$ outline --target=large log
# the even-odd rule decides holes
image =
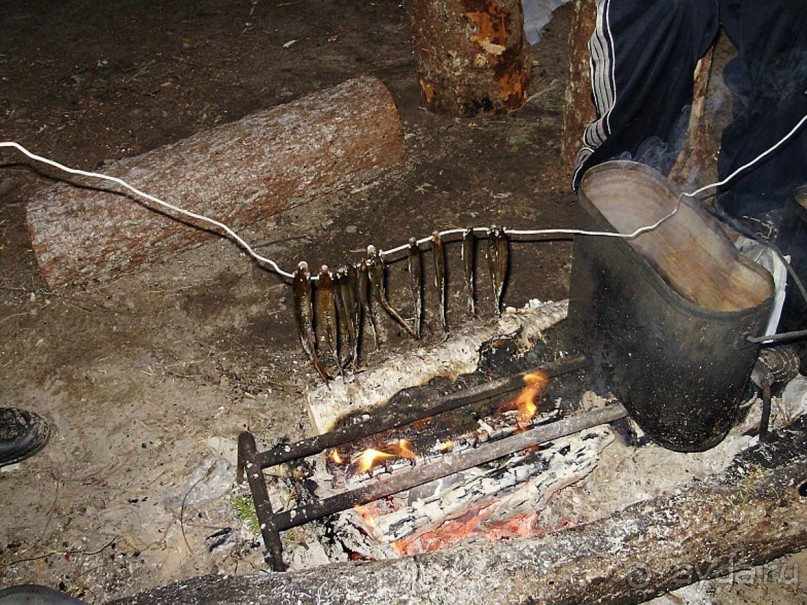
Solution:
[[[768,443],[740,453],[726,471],[704,482],[688,484],[675,493],[635,504],[605,519],[536,538],[489,543],[481,542],[436,553],[367,564],[345,563],[294,573],[273,573],[244,577],[207,576],[179,582],[118,601],[118,605],[163,604],[253,604],[280,605],[326,603],[333,605],[379,603],[399,604],[512,603],[637,603],[695,581],[736,573],[807,546],[807,419],[802,417]]]
[[[144,191],[186,209],[212,217],[237,229],[309,201],[340,188],[359,183],[377,171],[402,161],[404,153],[402,129],[398,113],[388,90],[379,80],[367,76],[198,134],[186,139],[106,166],[102,173],[120,178]],[[101,281],[197,245],[211,234],[151,210],[113,185],[82,177],[41,190],[28,201],[27,222],[36,259],[50,287],[82,285],[92,281]]]
[[[523,13],[520,0],[406,0],[405,5],[409,16],[420,83],[426,105],[431,111],[451,116],[468,116],[483,113],[504,113],[521,107],[526,99],[531,73],[531,50],[524,33]]]

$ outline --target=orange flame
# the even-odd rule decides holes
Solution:
[[[371,528],[375,528],[377,524],[376,523],[376,518],[379,513],[372,510],[370,506],[364,505],[360,505],[356,504],[358,505],[354,505],[354,509],[362,518],[367,525]]]
[[[394,457],[393,455],[373,448],[368,448],[360,455],[357,461],[353,465],[356,473],[363,473],[367,472],[376,466],[382,461]]]
[[[541,393],[549,381],[549,377],[540,371],[535,373],[526,374],[523,378],[525,386],[519,394],[516,400],[516,405],[518,412],[517,419],[519,426],[524,426],[534,417],[538,409],[535,400]]]
[[[371,470],[380,464],[385,460],[402,458],[412,460],[416,458],[411,442],[405,439],[401,439],[396,443],[389,444],[380,449],[369,448],[364,451],[352,465],[352,469],[355,474],[365,473]]]
[[[336,448],[335,448],[330,451],[328,456],[331,461],[336,464],[339,465],[343,464],[343,459]]]

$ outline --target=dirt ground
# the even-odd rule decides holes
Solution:
[[[256,266],[229,241],[218,240],[134,274],[78,291],[50,291],[37,269],[24,224],[25,200],[47,182],[19,155],[4,150],[0,163],[0,405],[33,409],[52,422],[55,434],[40,455],[0,473],[0,587],[24,583],[44,583],[92,603],[124,596],[174,580],[207,573],[248,574],[264,569],[261,542],[244,527],[236,487],[224,498],[198,501],[212,481],[187,482],[195,469],[214,459],[233,463],[237,434],[248,426],[267,443],[304,437],[309,429],[301,393],[315,378],[295,338],[289,285],[279,277]],[[242,234],[287,270],[303,258],[313,266],[356,261],[369,242],[386,249],[441,228],[502,224],[514,228],[563,227],[574,223],[574,196],[567,187],[570,169],[558,160],[570,8],[559,8],[534,51],[533,97],[524,108],[506,116],[453,120],[429,114],[422,107],[405,13],[399,2],[335,0],[247,0],[71,2],[5,0],[0,6],[0,137],[75,168],[92,170],[106,160],[128,157],[361,75],[375,75],[391,89],[406,132],[407,162],[359,191],[343,191],[255,226]],[[570,241],[514,243],[506,304],[521,306],[531,298],[557,300],[567,297],[571,247]],[[453,284],[448,309],[451,323],[465,322],[459,284]],[[449,250],[449,265],[460,271],[458,252]],[[426,320],[435,318],[435,301],[429,301]],[[389,347],[402,337],[389,329]]]

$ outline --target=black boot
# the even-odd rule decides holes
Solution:
[[[47,442],[50,434],[50,427],[42,417],[34,413],[16,408],[0,408],[0,467],[24,460],[41,450]]]

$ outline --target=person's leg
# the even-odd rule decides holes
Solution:
[[[724,130],[718,168],[721,180],[778,142],[807,114],[807,2],[803,0],[721,0],[721,20],[728,35],[738,49],[738,54],[724,69],[724,79],[732,93],[734,121]],[[719,206],[749,232],[776,245],[783,253],[791,256],[791,265],[802,283],[807,284],[807,204],[803,186],[807,184],[807,124],[774,153],[740,174],[725,187],[718,200]],[[794,280],[789,276],[784,306],[778,332],[797,331],[807,328],[807,306]],[[807,342],[802,340],[799,346],[803,371],[807,371]],[[801,186],[801,194],[794,193]]]
[[[674,161],[673,139],[685,133],[693,86],[693,72],[698,60],[709,48],[717,31],[717,0],[597,0],[597,19],[595,31],[590,41],[593,96],[598,118],[586,128],[574,176],[574,187],[578,186],[584,172],[592,166],[627,154],[638,162],[646,159],[639,156],[650,141],[656,141],[661,149],[668,148],[666,157],[655,157],[655,167],[667,172]]]
[[[799,0],[720,0],[721,21],[729,37],[738,49],[738,55],[724,68],[724,79],[732,94],[733,108],[733,122],[723,131],[721,152],[718,161],[718,175],[723,179],[773,145],[793,128],[807,112],[807,1]],[[797,187],[807,183],[807,127],[803,127],[798,134],[771,156],[739,175],[728,184],[720,199],[720,205],[730,216],[739,217],[763,213],[781,207]]]

